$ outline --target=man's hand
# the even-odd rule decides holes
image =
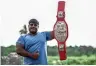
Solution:
[[[38,60],[39,54],[38,50],[37,52],[33,53],[31,57],[36,60],[37,58]]]

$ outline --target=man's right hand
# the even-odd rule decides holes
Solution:
[[[33,52],[31,57],[36,60],[36,58],[37,60],[39,56],[39,52],[35,52],[34,54]]]

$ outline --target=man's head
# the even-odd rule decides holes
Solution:
[[[39,26],[39,22],[35,19],[31,19],[29,22],[28,29],[29,27],[29,32],[33,34],[36,34],[38,30]]]

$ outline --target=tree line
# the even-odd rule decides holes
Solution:
[[[78,46],[80,47],[76,46],[73,47],[71,46],[67,47],[66,48],[66,52],[68,56],[80,56],[85,55],[89,56],[92,55],[96,55],[96,48],[94,48],[91,46]],[[57,46],[53,46],[53,47],[48,46],[47,50],[48,52],[49,57],[50,55],[53,56],[58,55],[58,50]]]
[[[67,46],[69,47],[66,47],[67,56],[80,56],[85,55],[89,56],[92,55],[96,55],[96,48],[94,48],[91,46],[73,46],[75,47],[71,46]],[[12,52],[16,52],[16,46],[14,45],[12,45],[7,47],[1,46],[1,56],[6,56],[10,53]],[[58,47],[56,46],[47,46],[47,55],[50,56],[58,56],[59,55],[58,52]]]

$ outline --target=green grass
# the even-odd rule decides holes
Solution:
[[[59,56],[48,56],[48,65],[96,65],[96,55],[87,56],[85,55],[83,56],[78,56],[80,57],[72,56],[66,58],[68,59],[61,61],[60,59],[59,61]]]

